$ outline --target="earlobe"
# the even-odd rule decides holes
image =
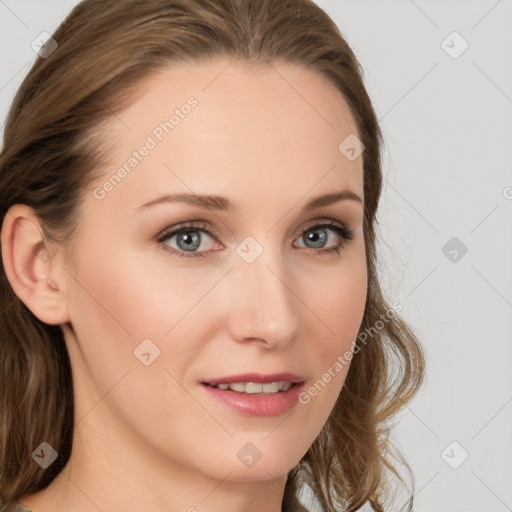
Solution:
[[[58,265],[56,255],[49,252],[54,248],[44,236],[39,219],[32,208],[25,205],[18,204],[12,206],[6,214],[2,225],[1,238],[2,260],[7,277],[13,290],[38,319],[45,323],[53,325],[69,322],[69,317],[65,294],[65,288],[60,265]]]

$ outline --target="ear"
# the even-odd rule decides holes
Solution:
[[[7,278],[15,293],[39,320],[47,324],[55,325],[68,322],[69,314],[65,294],[65,284],[62,265],[58,264],[57,252],[43,234],[40,220],[35,213],[33,209],[25,205],[15,204],[7,212],[4,219],[1,232],[1,240],[2,258]],[[57,254],[51,254],[52,249]]]

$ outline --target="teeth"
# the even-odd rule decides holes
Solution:
[[[279,382],[275,382],[271,383],[266,383],[262,384],[262,392],[269,393],[275,393],[279,391]]]
[[[292,385],[292,382],[280,381],[268,383],[255,383],[251,382],[243,383],[221,383],[215,386],[213,386],[223,390],[230,389],[237,392],[249,394],[260,394],[258,393],[274,394],[283,391],[289,390]]]
[[[251,394],[262,393],[263,391],[263,384],[259,383],[246,383],[246,384],[241,386],[245,386],[245,393]]]

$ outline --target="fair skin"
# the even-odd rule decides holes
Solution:
[[[298,463],[325,424],[343,385],[348,364],[308,404],[297,403],[286,413],[267,416],[247,416],[212,398],[201,383],[204,379],[251,372],[263,373],[293,372],[303,377],[306,391],[352,345],[361,324],[366,297],[367,279],[363,230],[363,180],[362,157],[350,162],[337,148],[341,141],[358,129],[345,101],[331,82],[307,69],[278,62],[266,67],[218,59],[209,63],[172,65],[148,79],[146,92],[102,129],[105,138],[112,141],[111,165],[105,167],[104,177],[84,192],[84,213],[75,239],[76,259],[66,262],[63,245],[54,248],[42,238],[37,216],[25,205],[12,206],[2,229],[2,257],[14,291],[41,321],[62,326],[72,365],[76,406],[73,451],[68,465],[47,489],[19,500],[37,512],[68,510],[75,512],[127,510],[131,512],[197,511],[202,512],[280,511],[287,473]],[[129,174],[100,200],[93,194],[145,141],[157,126],[192,95],[199,103]],[[211,210],[185,203],[165,203],[138,209],[161,195],[177,193],[218,195],[237,203],[234,210]],[[159,243],[155,238],[166,228],[191,221],[203,221],[193,233],[201,238],[202,257],[180,258],[175,252],[186,252],[177,235]],[[347,198],[303,212],[303,208],[313,197],[347,190],[362,199]],[[134,356],[134,350],[147,337],[160,349],[160,356],[147,367]],[[249,235],[264,251],[250,264],[234,250]],[[251,468],[242,463],[236,455],[250,441],[262,456]],[[341,224],[354,233],[350,241],[328,226],[301,233],[321,222]],[[307,234],[327,235],[324,247],[308,241]],[[322,251],[343,244],[340,253]],[[215,238],[202,231],[204,226],[216,232]]]

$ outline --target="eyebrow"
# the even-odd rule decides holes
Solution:
[[[231,211],[238,210],[237,205],[225,197],[213,195],[205,195],[182,193],[164,195],[159,197],[138,207],[136,211],[137,212],[156,205],[165,204],[181,203],[204,208],[208,210],[219,211]],[[304,212],[325,206],[344,200],[351,200],[364,205],[363,201],[358,195],[351,191],[346,189],[338,192],[334,192],[314,197],[303,207],[302,211]]]

